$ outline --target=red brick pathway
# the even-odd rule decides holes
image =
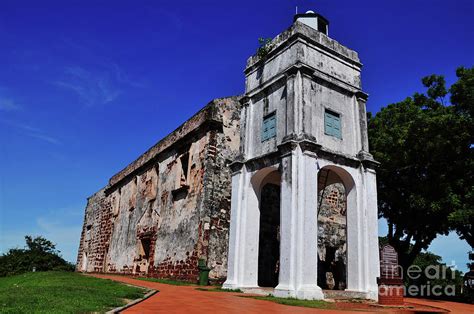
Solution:
[[[125,276],[101,275],[93,275],[100,278],[110,279],[134,285],[158,290],[159,292],[147,299],[135,305],[124,311],[124,313],[184,313],[188,314],[195,313],[278,313],[314,313],[320,311],[315,309],[282,305],[273,302],[241,297],[243,293],[209,292],[196,290],[197,286],[177,286],[133,279]],[[323,313],[340,313],[337,311],[328,311],[324,310]],[[356,313],[365,313],[363,312],[353,312]]]
[[[333,310],[325,310],[291,306],[284,305],[268,301],[258,300],[251,298],[244,298],[241,293],[213,292],[209,292],[196,290],[197,286],[177,286],[139,280],[124,276],[104,275],[100,275],[96,274],[95,276],[100,278],[109,279],[133,285],[154,289],[159,291],[155,295],[131,307],[124,311],[126,313],[184,313],[188,314],[197,313],[319,313],[341,313],[341,311]],[[470,305],[451,302],[425,300],[417,299],[407,299],[407,302],[419,304],[426,310],[426,306],[431,306],[445,309],[457,313],[474,313],[474,306]],[[343,313],[373,313],[377,308],[369,311],[343,311]],[[400,312],[393,309],[378,309],[379,311],[395,313]]]
[[[407,302],[434,307],[441,308],[449,311],[453,313],[463,313],[470,314],[474,313],[474,305],[462,303],[445,301],[437,300],[433,300],[414,298],[405,298],[406,303]]]

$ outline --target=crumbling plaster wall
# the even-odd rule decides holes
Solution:
[[[112,206],[109,199],[105,196],[104,189],[102,189],[87,199],[88,200],[85,212],[83,228],[82,230],[77,261],[75,270],[87,272],[102,272],[106,253],[108,249],[112,226]]]
[[[209,235],[207,253],[207,265],[211,268],[210,279],[217,282],[222,282],[226,279],[227,269],[227,261],[229,237],[231,199],[231,174],[229,165],[235,158],[239,152],[240,142],[240,118],[241,106],[238,97],[219,100],[216,108],[218,111],[218,116],[222,117],[222,132],[211,132],[211,140],[209,144],[208,156],[204,181],[206,188],[206,193],[204,201],[202,215],[204,222],[204,229],[209,228]]]
[[[152,273],[159,277],[170,277],[189,280],[193,279],[197,274],[197,261],[200,255],[198,251],[200,244],[200,210],[203,194],[203,176],[205,171],[206,153],[209,137],[206,132],[198,139],[193,139],[188,152],[189,156],[188,171],[186,175],[182,172],[182,166],[179,152],[175,151],[160,163],[159,184],[160,192],[159,219],[157,227],[157,236]]]
[[[227,261],[228,231],[230,220],[230,172],[228,165],[234,158],[239,150],[240,132],[239,128],[240,112],[239,96],[214,100],[180,127],[111,179],[108,186],[89,199],[78,256],[78,270],[87,271],[137,274],[191,280],[196,280],[198,273],[197,265],[200,258],[204,258],[212,269],[210,276],[212,280],[223,281],[226,275]],[[89,252],[96,252],[99,247],[101,260],[95,261]]]

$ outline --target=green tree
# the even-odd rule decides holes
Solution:
[[[34,238],[30,236],[25,236],[26,244],[26,249],[10,249],[7,253],[0,256],[0,277],[5,276],[13,275],[35,270],[40,271],[56,270],[73,271],[75,266],[64,260],[60,255],[54,244],[50,241],[40,236]]]
[[[381,164],[378,173],[379,216],[388,219],[388,242],[398,251],[400,263],[404,269],[411,265],[422,250],[427,248],[437,236],[454,230],[473,247],[472,229],[474,216],[473,209],[473,118],[472,114],[474,82],[474,69],[459,68],[457,72],[458,80],[448,91],[443,77],[435,75],[423,78],[422,82],[427,89],[426,94],[417,93],[401,102],[389,105],[369,119],[369,136],[371,151],[374,156]],[[446,104],[445,98],[449,91],[451,95],[450,104]]]

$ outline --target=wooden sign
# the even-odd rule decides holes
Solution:
[[[380,275],[382,279],[395,279],[401,277],[400,272],[398,261],[398,254],[392,246],[388,245],[384,245],[380,251]]]

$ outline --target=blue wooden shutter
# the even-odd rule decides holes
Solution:
[[[277,114],[273,113],[264,118],[262,126],[262,141],[265,141],[276,136],[276,115]]]
[[[325,134],[336,137],[340,139],[342,138],[341,125],[340,117],[339,114],[334,113],[330,111],[326,110],[324,116],[325,130]]]

